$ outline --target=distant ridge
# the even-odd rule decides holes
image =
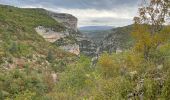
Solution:
[[[83,26],[85,27],[80,27],[79,30],[87,30],[85,31],[89,30],[87,31],[96,30],[110,30],[114,28],[114,26]]]

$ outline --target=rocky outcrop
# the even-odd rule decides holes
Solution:
[[[35,29],[40,33],[42,33],[39,35],[42,35],[47,41],[55,43],[58,46],[64,50],[75,54],[78,55],[81,53],[85,55],[93,57],[94,56],[98,53],[96,53],[96,48],[97,48],[96,44],[92,41],[83,36],[78,30],[77,27],[78,19],[72,15],[63,13],[59,13],[49,12],[48,10],[48,15],[49,15],[57,21],[65,26],[67,31],[65,32],[56,32],[49,30],[47,32],[47,29],[42,30],[42,27],[39,27]]]
[[[58,30],[59,31],[52,29],[54,28],[48,28],[43,26],[39,26],[35,28],[36,32],[40,35],[47,41],[53,43],[54,43],[59,47],[64,50],[74,54],[79,55],[80,53],[79,46],[77,42],[76,41],[76,37],[80,34],[77,29],[77,22],[78,22],[77,18],[69,14],[61,13],[56,13],[48,11],[46,11],[50,17],[51,17],[57,21],[58,22],[65,27],[65,31],[62,31],[62,32]],[[71,36],[71,40],[70,38]]]
[[[84,37],[80,38],[79,37],[78,41],[80,48],[81,53],[87,56],[93,57],[97,55],[97,48],[96,50],[97,46],[93,41],[92,41]]]
[[[133,43],[133,40],[130,34],[132,30],[132,25],[128,25],[130,26],[121,27],[112,29],[113,30],[97,31],[81,31],[85,33],[83,33],[87,38],[82,39],[80,43],[80,51],[84,54],[92,57],[92,65],[95,65],[97,63],[98,59],[99,56],[105,51],[109,53],[113,53],[113,52],[117,53],[121,53],[124,49],[126,49],[130,48]]]
[[[79,45],[75,43],[76,44],[70,44],[62,46],[59,47],[62,48],[64,50],[74,54],[79,55],[80,54],[80,50]]]
[[[104,34],[103,40],[99,39],[102,42],[97,41],[97,43],[94,38],[94,40],[88,37],[81,34],[77,29],[77,27],[78,19],[72,15],[63,13],[56,13],[48,11],[47,11],[49,16],[50,16],[58,22],[65,27],[65,31],[59,32],[56,31],[58,30],[53,30],[52,28],[48,28],[41,26],[37,27],[35,30],[47,41],[51,42],[55,44],[62,49],[69,52],[76,54],[76,55],[83,54],[87,56],[94,57],[98,57],[103,51],[112,52],[118,52],[121,50],[122,46],[126,41],[124,43],[124,37],[127,38],[125,32],[126,34],[126,30],[123,29],[125,28],[119,28],[113,29],[111,32],[113,33],[108,32],[108,34],[104,33],[108,31],[105,31],[101,33]],[[98,35],[100,35],[99,33]]]
[[[42,26],[39,26],[35,28],[36,32],[40,35],[47,41],[52,42],[52,43],[58,40],[67,36],[68,34],[69,36],[69,33],[65,31],[66,32],[57,32],[52,30],[54,29],[50,28],[46,28]]]
[[[59,32],[53,31],[54,30],[50,28],[46,28],[42,26],[37,26],[39,27],[35,28],[36,32],[40,35],[47,41],[52,43],[56,42],[54,43],[57,43],[60,48],[71,53],[78,55],[80,54],[79,45],[75,43],[77,42],[73,40],[72,41],[69,37],[68,39],[66,38],[70,36],[68,32],[67,31],[63,32]]]
[[[48,12],[49,15],[53,18],[60,23],[61,23],[69,29],[71,29],[77,32],[78,29],[77,28],[78,19],[72,15],[71,14],[61,13]]]
[[[115,52],[119,45],[118,42],[117,42],[115,37],[110,38],[110,37],[106,39],[105,39],[101,42],[100,49],[101,54],[103,51],[106,51],[110,53]]]
[[[100,43],[99,46],[101,54],[103,51],[106,51],[110,53],[114,52],[119,53],[117,52],[122,52],[123,49],[127,49],[130,48],[133,43],[133,40],[130,34],[132,31],[133,26],[131,25],[123,27],[121,27],[112,29],[112,32],[105,37]]]

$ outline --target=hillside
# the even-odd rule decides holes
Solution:
[[[1,43],[0,41],[1,46],[0,51],[1,49],[1,55],[0,53],[2,64],[3,62],[4,64],[3,59],[9,58],[8,59],[23,58],[26,59],[35,55],[38,56],[42,56],[46,58],[47,57],[49,52],[52,52],[54,57],[58,59],[58,60],[69,57],[73,56],[73,54],[66,52],[65,51],[58,48],[51,43],[47,41],[41,36],[36,32],[35,28],[39,26],[43,26],[44,27],[49,28],[57,32],[62,32],[68,29],[63,25],[58,22],[50,16],[48,14],[46,10],[42,9],[24,9],[8,6],[0,5],[0,33]]]
[[[94,10],[89,6],[84,9],[86,12],[77,18],[71,14],[54,12],[39,8],[20,8],[4,5],[0,5],[0,100],[170,100],[170,25],[166,25],[170,16],[170,2],[167,0],[148,0],[151,2],[143,2],[142,6],[139,9],[139,13],[137,17],[134,17],[134,24],[126,26],[109,29],[103,28],[96,30],[96,26],[91,30],[80,30],[77,28],[79,20],[88,22],[79,23],[84,24],[105,22],[106,24],[112,22],[110,17],[117,17],[121,16],[121,8],[120,10],[120,14],[110,14],[109,10],[105,9],[104,14],[101,5]],[[54,5],[56,1],[52,3],[57,10],[75,13],[81,13],[81,11],[87,2],[78,2],[83,4],[82,8],[76,9],[75,12],[69,9],[69,4],[65,4],[68,9],[57,9],[63,6]],[[32,4],[36,1],[40,3],[36,6],[42,6],[42,4],[49,5],[51,0],[47,2],[32,0]],[[88,2],[94,6],[99,3],[103,5],[104,2],[99,2]],[[119,23],[119,19],[114,18],[116,22],[120,25],[123,21]],[[122,3],[126,1],[120,1],[120,7],[122,8]],[[127,16],[122,16],[121,19],[127,19]],[[87,20],[81,20],[82,17],[87,17]],[[23,3],[30,5],[27,1],[23,1]],[[71,1],[70,6],[76,6]],[[97,12],[90,14],[91,10]],[[98,15],[101,10],[101,14],[99,17]],[[115,9],[119,8],[117,5]],[[112,3],[118,2],[118,0]],[[77,6],[80,7],[79,3]]]
[[[0,86],[4,88],[0,90],[0,99],[5,99],[3,98],[8,97],[13,98],[14,95],[19,93],[15,89],[16,89],[20,87],[21,83],[24,88],[20,88],[21,92],[26,90],[31,91],[38,91],[38,86],[33,89],[34,85],[39,84],[46,86],[46,89],[41,86],[39,87],[42,88],[41,94],[46,93],[48,92],[42,92],[48,89],[49,89],[47,84],[43,78],[50,77],[52,72],[58,72],[62,70],[65,66],[65,64],[74,63],[73,59],[77,58],[74,54],[67,52],[59,48],[55,45],[47,41],[40,35],[36,32],[35,28],[39,26],[43,26],[44,27],[49,28],[56,32],[62,32],[66,30],[69,30],[64,25],[58,22],[50,16],[48,14],[46,10],[42,9],[27,9],[12,7],[13,6],[0,5],[0,73],[1,71],[0,78],[0,82],[2,83]],[[11,87],[5,82],[10,81]],[[14,78],[12,76],[16,74],[20,75]],[[38,81],[35,84],[31,82],[32,81]],[[31,81],[30,82],[31,83],[25,82],[29,80]],[[15,83],[15,87],[11,85]],[[40,76],[38,77],[34,76],[36,75]],[[20,74],[22,77],[22,81],[21,79]],[[55,69],[57,68],[55,67],[59,68],[61,69]],[[51,82],[53,80],[50,78]],[[27,71],[29,71],[29,75],[28,73]],[[40,77],[44,77],[42,78],[38,78]],[[25,84],[29,84],[29,86],[27,85]],[[18,83],[15,82],[18,81]]]
[[[46,54],[48,50],[43,48],[53,48],[50,43],[46,42],[41,36],[37,34],[34,28],[38,27],[36,26],[41,26],[50,27],[58,31],[62,31],[65,30],[65,27],[61,25],[45,13],[45,10],[41,9],[23,9],[7,6],[2,6],[1,4],[0,9],[0,21],[1,25],[0,29],[1,37],[1,45],[5,45],[1,48],[3,53],[4,52],[6,53],[3,55],[9,54],[20,57],[21,56],[28,56],[29,53],[37,52],[38,53],[42,53]],[[20,47],[20,53],[11,53],[9,49],[12,47],[9,47],[15,44],[19,49]],[[61,52],[63,51],[59,50],[57,51]]]
[[[113,33],[112,32],[111,30],[80,30],[82,34],[91,40],[92,40],[97,43],[101,42],[104,38],[105,37],[109,34]]]
[[[128,25],[128,26],[113,28],[109,30],[80,30],[84,36],[91,40],[92,41],[97,45],[96,48],[96,52],[98,48],[99,50],[97,54],[100,54],[105,51],[110,52],[108,53],[116,52],[117,49],[121,50],[125,50],[130,48],[133,44],[134,43],[133,39],[131,35],[133,29],[133,25]]]
[[[125,50],[123,49],[128,49],[132,46],[134,42],[133,43],[133,39],[131,35],[133,29],[133,25],[128,25],[130,26],[127,26],[115,28],[111,30],[110,34],[108,34],[108,35],[104,37],[103,41],[101,43],[101,51],[107,51],[111,53],[112,52],[114,52],[118,49]]]
[[[0,83],[1,81],[0,87],[4,87],[0,91],[0,99],[13,98],[23,98],[22,96],[29,98],[29,96],[33,96],[35,100],[36,99],[42,98],[42,100],[47,97],[50,98],[52,97],[53,93],[57,93],[60,97],[56,96],[55,98],[66,98],[71,96],[67,95],[62,96],[62,91],[66,93],[68,92],[67,90],[70,85],[72,89],[77,88],[77,90],[84,86],[94,85],[92,81],[95,79],[90,79],[90,81],[86,75],[92,75],[94,70],[91,66],[91,61],[89,58],[82,56],[78,59],[73,53],[80,54],[74,51],[76,50],[82,53],[92,57],[96,56],[98,52],[97,51],[98,45],[92,41],[88,38],[83,38],[76,28],[77,19],[72,16],[68,14],[62,14],[50,12],[46,10],[42,9],[28,9],[16,8],[16,7],[0,5],[0,42],[0,60],[1,58],[0,67]],[[109,31],[101,32],[94,32],[97,37],[96,39],[103,38],[103,33],[107,32]],[[76,96],[74,90],[70,90],[72,95]],[[84,76],[83,83],[78,83]],[[87,95],[88,89],[83,92]],[[91,83],[89,85],[84,81],[88,81]],[[65,22],[65,19],[70,20],[70,22]],[[57,89],[53,89],[54,86]]]

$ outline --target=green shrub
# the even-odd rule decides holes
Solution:
[[[14,100],[33,100],[33,98],[34,98],[36,94],[35,93],[28,90],[27,90],[25,91],[24,91],[21,93],[15,96]]]
[[[162,91],[162,98],[164,98],[164,100],[169,100],[170,99],[170,95],[169,95],[170,94],[170,73],[168,71],[167,77],[165,81],[165,85],[164,84],[163,91]],[[169,71],[169,70],[168,70]]]
[[[46,61],[53,62],[55,59],[53,51],[49,50],[46,58],[48,60]]]
[[[62,91],[60,92],[65,92],[67,94],[68,92],[74,96],[82,95],[84,96],[88,94],[89,94],[90,90],[94,88],[95,82],[95,78],[93,74],[94,70],[94,69],[90,67],[90,61],[87,57],[81,56],[79,61],[76,63],[67,67],[67,68],[62,74],[60,78],[61,79],[59,83],[58,84],[58,90]]]
[[[129,93],[131,93],[133,90],[133,84],[129,81],[126,79],[122,77],[116,77],[118,78],[114,78],[107,80],[101,80],[101,82],[99,86],[99,89],[95,90],[97,91],[95,98],[95,100],[122,100],[126,99],[124,100],[128,99],[127,97]]]

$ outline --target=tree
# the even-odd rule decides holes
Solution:
[[[10,47],[9,50],[12,54],[13,52],[13,54],[18,52],[18,47],[16,43],[17,42],[13,42]]]
[[[139,15],[138,17],[134,17],[134,22],[135,22],[134,26],[134,30],[132,34],[136,40],[137,41],[136,44],[135,49],[141,52],[142,52],[145,59],[148,60],[150,55],[150,52],[155,50],[160,46],[165,43],[166,43],[170,35],[169,36],[170,28],[167,26],[164,25],[167,23],[167,19],[169,16],[170,11],[169,8],[170,3],[169,0],[144,0],[142,4],[142,7],[139,8]]]
[[[50,50],[49,49],[46,59],[48,60],[46,61],[53,62],[55,58],[54,56],[54,53]]]

